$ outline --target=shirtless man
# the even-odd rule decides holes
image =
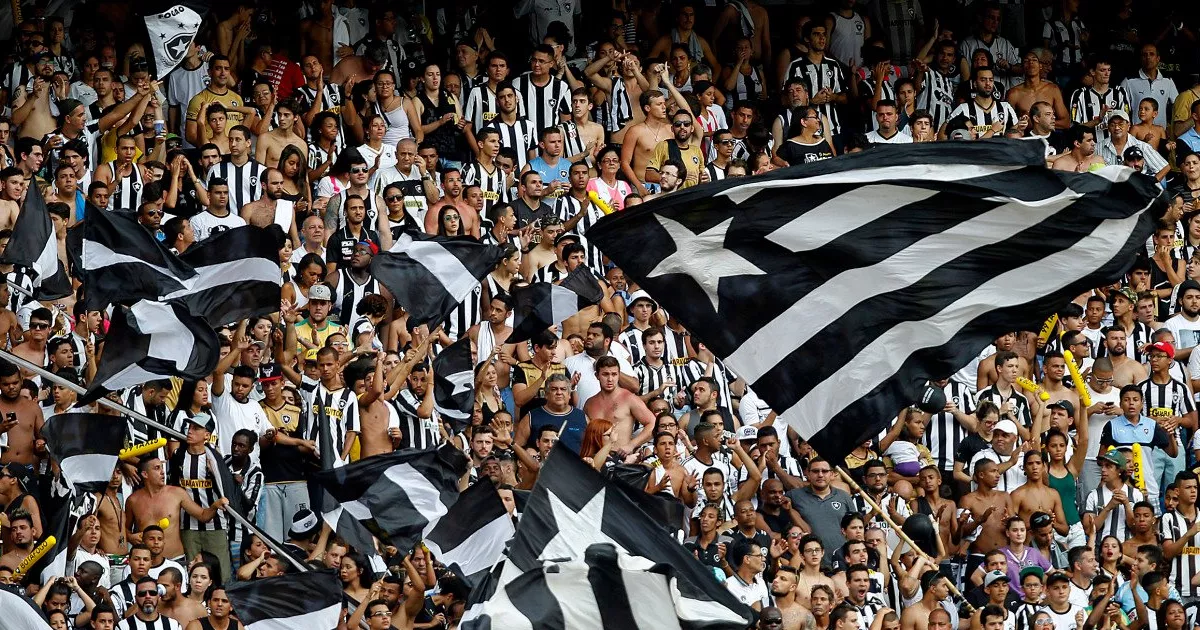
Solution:
[[[1148,373],[1145,366],[1127,355],[1127,332],[1116,325],[1108,329],[1104,340],[1107,351],[1107,355],[1113,367],[1113,388],[1119,388],[1131,384],[1141,383],[1147,379]]]
[[[18,167],[9,167],[0,174],[3,180],[0,184],[0,229],[12,229],[21,208],[20,200],[24,197],[25,183],[24,175]]]
[[[604,145],[604,130],[603,126],[591,120],[591,113],[593,109],[591,94],[586,88],[581,87],[572,91],[571,104],[572,102],[571,120],[562,124],[561,127],[564,131],[564,137],[568,137],[572,134],[577,135],[579,145],[583,147],[583,151],[577,155],[563,156],[570,164],[589,158],[594,158]]]
[[[217,499],[209,508],[202,508],[190,498],[181,487],[166,485],[165,463],[157,457],[143,458],[138,466],[144,485],[129,496],[126,502],[125,513],[126,530],[129,539],[135,542],[141,542],[141,531],[144,526],[157,523],[164,518],[169,519],[169,525],[164,531],[164,557],[177,558],[185,554],[178,524],[181,517],[181,511],[185,511],[191,516],[204,524],[210,521],[217,515],[217,510],[228,504],[228,500],[224,497]]]
[[[118,494],[121,490],[123,478],[120,469],[116,468],[105,491],[99,498],[99,504],[96,511],[100,526],[100,541],[99,546],[105,554],[126,555],[130,549],[124,533],[123,523],[125,514],[121,506],[121,498]]]
[[[782,612],[784,630],[799,630],[803,629],[812,630],[815,623],[810,612],[798,600],[798,594],[799,576],[795,568],[787,565],[781,565],[777,571],[775,577],[770,586],[775,606]]]
[[[595,364],[597,377],[600,385],[600,392],[589,398],[584,407],[584,411],[588,418],[608,418],[613,424],[613,437],[616,451],[633,452],[649,440],[655,420],[653,414],[636,394],[618,386],[619,378],[621,374],[619,364],[615,357],[604,356],[597,359]],[[640,425],[644,428],[634,436],[635,425]]]
[[[822,560],[825,553],[824,545],[818,536],[810,533],[803,536],[799,544],[802,558],[802,567],[797,576],[797,600],[799,604],[812,610],[811,596],[815,587],[822,586],[828,589],[832,593],[835,587],[833,579],[823,573],[821,569]]]
[[[1067,137],[1072,149],[1050,159],[1048,163],[1055,170],[1060,170],[1078,172],[1088,172],[1094,167],[1101,167],[1105,164],[1102,158],[1096,151],[1095,130],[1082,125],[1075,125],[1068,130]]]
[[[1071,126],[1070,114],[1067,109],[1059,85],[1042,79],[1041,64],[1037,49],[1030,49],[1024,53],[1023,64],[1024,82],[1011,88],[1005,98],[1016,110],[1023,120],[1027,121],[1032,105],[1039,101],[1050,103],[1054,111],[1056,128],[1065,129]]]
[[[285,228],[277,218],[278,206],[284,194],[282,172],[275,168],[267,168],[262,180],[264,194],[258,199],[243,206],[239,212],[239,216],[248,224],[260,227],[267,227],[274,223],[287,232],[291,239],[294,248],[299,248],[301,243],[297,229],[294,210],[287,212],[283,218],[289,225]],[[291,209],[291,202],[283,200],[286,205]]]
[[[0,361],[0,432],[7,435],[7,447],[0,455],[0,463],[14,463],[30,465],[37,465],[40,458],[39,451],[44,451],[44,443],[40,435],[44,421],[42,412],[36,401],[30,400],[20,395],[23,376],[16,366],[6,361]]]
[[[301,56],[312,55],[318,58],[326,74],[332,73],[335,63],[333,47],[333,28],[334,24],[332,0],[320,0],[312,16],[302,21],[299,28]]]
[[[468,335],[474,344],[481,362],[488,357],[494,357],[497,376],[496,386],[502,390],[510,386],[511,380],[511,367],[517,364],[517,344],[506,342],[512,332],[512,328],[506,324],[507,317],[512,311],[512,300],[507,294],[488,297],[483,320],[468,330]],[[485,339],[490,338],[491,350],[480,346],[480,337],[481,331]],[[485,283],[484,291],[486,295],[488,290]],[[488,327],[486,332],[482,330],[484,326]]]
[[[1157,523],[1153,508],[1149,503],[1140,502],[1134,506],[1133,512],[1132,525],[1128,533],[1128,538],[1122,542],[1122,553],[1136,559],[1138,547],[1145,544],[1159,546],[1162,541],[1158,536]]]
[[[30,554],[37,539],[33,526],[33,517],[26,512],[19,512],[10,516],[9,540],[11,541],[11,549],[6,546],[7,552],[0,559],[0,565],[13,568],[18,567]]]
[[[1047,470],[1048,464],[1045,453],[1039,450],[1032,450],[1024,454],[1024,470],[1027,481],[1011,493],[1011,502],[1014,510],[1028,524],[1034,512],[1043,512],[1053,515],[1055,531],[1064,536],[1068,533],[1068,525],[1063,508],[1061,497],[1057,491],[1049,487],[1047,479]]]
[[[640,108],[645,114],[645,120],[628,128],[624,137],[621,152],[621,171],[639,194],[644,197],[650,194],[644,185],[647,166],[653,154],[654,148],[659,142],[673,137],[671,124],[667,117],[667,106],[665,97],[652,86],[650,90],[643,92],[639,99]],[[659,64],[651,68],[656,75],[662,75],[666,73],[665,65]],[[677,92],[669,79],[663,82],[673,94]]]
[[[620,81],[625,95],[624,99],[630,106],[630,119],[623,122],[621,128],[612,133],[611,141],[618,145],[624,142],[624,136],[634,127],[644,120],[644,110],[634,105],[642,102],[642,94],[650,92],[649,82],[642,73],[639,60],[635,54],[619,51],[610,41],[600,45],[595,60],[583,70],[595,88],[605,95],[609,102],[604,103],[604,107],[610,107],[616,88],[616,81]]]
[[[996,354],[994,353],[979,362],[977,377],[977,390],[982,390],[995,384],[998,378],[995,365]],[[993,342],[997,351],[1014,351],[1017,339],[1017,333],[1005,333]],[[1019,368],[1019,376],[1032,377],[1032,371],[1029,361],[1022,356],[1018,356]]]
[[[942,482],[942,474],[936,465],[930,465],[921,469],[918,475],[918,487],[924,491],[924,496],[916,499],[916,507],[914,511],[924,513],[932,517],[937,524],[939,534],[942,538],[947,553],[953,555],[956,546],[953,542],[956,532],[957,523],[956,519],[957,507],[954,501],[941,497],[939,492]]]
[[[984,457],[978,461],[973,472],[973,478],[978,488],[962,498],[961,507],[966,511],[959,518],[959,531],[965,534],[978,530],[977,537],[971,543],[969,548],[972,553],[983,554],[1007,544],[1004,522],[1013,511],[1010,495],[996,490],[1001,474],[996,463]]]
[[[56,121],[50,110],[50,91],[56,89],[53,85],[54,67],[53,63],[54,57],[48,52],[41,52],[36,57],[32,92],[27,93],[24,86],[15,94],[12,104],[12,121],[19,131],[19,137],[43,138],[55,129]],[[66,95],[56,94],[56,101]],[[58,148],[54,146],[46,149]]]
[[[557,242],[558,237],[562,235],[564,230],[562,224],[555,216],[542,222],[539,231],[537,245],[526,252],[522,258],[521,269],[522,277],[533,278],[535,273],[545,267],[555,264],[558,260],[562,249],[567,241]]]
[[[346,368],[346,380],[358,396],[361,430],[359,435],[361,452],[360,457],[364,458],[374,455],[393,451],[398,445],[400,434],[399,427],[389,427],[389,415],[387,403],[379,398],[384,389],[384,361],[380,359],[375,361],[374,371],[367,372],[363,363],[356,361]]]
[[[289,98],[277,103],[275,109],[278,127],[258,136],[255,160],[269,167],[277,168],[282,151],[289,145],[296,146],[304,157],[301,167],[307,165],[307,144],[303,138],[298,135],[295,126],[301,111],[300,105],[293,99]]]
[[[942,606],[941,602],[949,596],[949,589],[947,579],[932,569],[921,576],[922,596],[920,600],[904,608],[900,619],[901,627],[907,630],[932,630],[932,626],[937,624],[933,620],[935,612],[940,611],[945,615],[946,623],[945,630],[949,630],[949,615]]]
[[[1062,354],[1058,352],[1052,352],[1047,354],[1043,367],[1043,379],[1039,385],[1051,396],[1046,402],[1046,408],[1055,403],[1065,401],[1069,403],[1072,410],[1080,408],[1079,395],[1072,389],[1068,389],[1063,382],[1067,372],[1066,361]],[[1036,395],[1026,391],[1027,397]],[[1067,333],[1071,336],[1079,336],[1075,333]]]
[[[175,567],[166,567],[159,575],[157,579],[159,588],[163,591],[157,609],[159,613],[177,621],[181,626],[185,626],[194,620],[202,618],[208,614],[203,605],[191,598],[184,596],[181,590],[184,583],[183,575]]]
[[[0,283],[0,347],[12,347],[17,345],[22,337],[23,332],[20,323],[15,314],[8,308],[11,297],[11,290],[7,283]]]

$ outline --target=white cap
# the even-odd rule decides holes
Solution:
[[[998,422],[994,427],[994,431],[1000,431],[1005,433],[1015,435],[1019,433],[1016,425],[1011,419],[1005,419]]]
[[[747,425],[739,428],[736,436],[739,441],[746,440],[756,440],[758,431],[754,426]]]

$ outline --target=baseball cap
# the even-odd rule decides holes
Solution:
[[[309,290],[309,301],[332,301],[332,292],[328,286],[321,284],[313,285]]]
[[[576,234],[564,232],[557,237],[554,242],[554,245],[557,246],[564,242],[568,241],[572,241],[576,243],[580,243],[580,237]]]
[[[260,364],[259,373],[259,381],[269,381],[279,379],[283,377],[282,368],[278,363],[272,362]]]
[[[1046,578],[1046,586],[1048,587],[1059,582],[1070,582],[1070,577],[1064,572],[1060,571],[1056,571],[1049,574]]]
[[[1036,575],[1041,579],[1045,580],[1045,572],[1040,566],[1030,566],[1022,569],[1019,573],[1019,578],[1022,580],[1029,575]],[[1044,515],[1048,517],[1049,516],[1042,513],[1038,513]]]
[[[1132,160],[1144,160],[1144,155],[1141,149],[1136,146],[1131,146],[1126,148],[1123,154],[1123,161],[1128,162]]]
[[[994,427],[994,431],[1000,431],[1005,433],[1015,435],[1019,433],[1016,424],[1011,420],[1005,419],[998,422]]]
[[[1030,520],[1030,526],[1034,528],[1039,528],[1053,523],[1053,518],[1049,513],[1039,511],[1032,514]]]
[[[1200,291],[1200,282],[1190,278],[1180,283],[1178,291],[1178,296],[1182,297],[1187,290],[1195,290]]]
[[[753,426],[747,425],[739,428],[737,432],[737,438],[739,441],[750,440],[755,440],[757,437],[757,428]]]
[[[186,418],[188,423],[205,429],[211,433],[211,432],[215,430],[215,420],[209,414],[201,412],[191,417]]]
[[[288,534],[289,538],[296,539],[302,539],[312,535],[320,527],[320,521],[314,512],[307,508],[302,508],[294,514]]]
[[[379,248],[376,244],[371,241],[365,239],[356,243],[356,247],[364,247],[373,257],[379,253]]]
[[[983,583],[985,588],[990,586],[998,581],[1002,581],[1006,583],[1010,582],[1009,576],[1004,572],[998,570],[994,570],[985,574]]]
[[[47,50],[44,50],[33,54],[29,56],[28,61],[32,63],[36,63],[42,60],[46,59],[53,60],[54,56],[52,53]]]
[[[31,472],[31,468],[26,465],[18,463],[9,463],[0,468],[4,473],[16,479],[21,489],[27,492],[29,489],[29,485]]]
[[[1163,341],[1152,343],[1147,351],[1147,353],[1152,350],[1157,350],[1166,354],[1169,358],[1173,359],[1175,355],[1175,351],[1173,346],[1170,342]]]
[[[1110,293],[1109,300],[1110,305],[1115,297],[1120,296],[1130,301],[1131,304],[1136,304],[1137,300],[1136,292],[1131,287],[1123,287]]]
[[[1061,400],[1050,404],[1048,407],[1053,408],[1059,408],[1063,410],[1070,416],[1074,416],[1075,412],[1074,406],[1070,401],[1066,400]]]
[[[1122,469],[1126,468],[1127,462],[1125,457],[1122,453],[1115,449],[1111,449],[1100,454],[1096,457],[1098,461],[1107,461]]]
[[[964,129],[956,129],[949,135],[949,139],[954,140],[973,140],[970,130]]]
[[[1107,122],[1111,122],[1114,118],[1121,118],[1128,122],[1130,119],[1129,115],[1122,109],[1115,109],[1110,111]]]
[[[304,357],[305,361],[316,362],[317,358],[318,349],[315,348],[306,350]]]

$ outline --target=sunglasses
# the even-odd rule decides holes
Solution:
[[[353,167],[349,170],[351,174],[364,174],[369,172],[369,169],[365,167]]]
[[[401,195],[392,195],[385,198],[385,202],[394,202],[401,201],[405,198]]]
[[[136,595],[139,597],[146,597],[159,595],[158,594],[157,590],[146,590],[142,591],[138,591]]]
[[[676,128],[680,128],[692,126],[692,122],[688,121],[676,121],[672,123],[672,126]]]
[[[454,219],[452,220],[456,220],[460,219],[459,215],[452,215],[448,214],[444,216],[444,219],[449,220]]]
[[[29,326],[30,329],[39,330],[50,329],[50,324],[42,322],[31,322]]]

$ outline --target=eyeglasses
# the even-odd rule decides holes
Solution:
[[[149,210],[145,212],[146,216],[151,217],[160,217],[164,215],[163,211],[157,210]]]
[[[1034,626],[1053,626],[1053,621],[1049,619],[1039,619],[1034,621]]]
[[[1101,378],[1093,377],[1096,382],[1099,383],[1112,383],[1114,380],[1114,378]]]
[[[401,195],[392,195],[385,198],[385,201],[390,203],[393,202],[402,201],[404,197]]]
[[[365,167],[353,167],[349,170],[351,174],[364,174],[369,172],[369,169]]]
[[[810,469],[810,474],[815,475],[820,475],[829,474],[831,471],[831,469]]]
[[[448,214],[444,216],[444,219],[449,220],[454,219],[452,220],[456,220],[460,219],[460,215],[452,215]]]

